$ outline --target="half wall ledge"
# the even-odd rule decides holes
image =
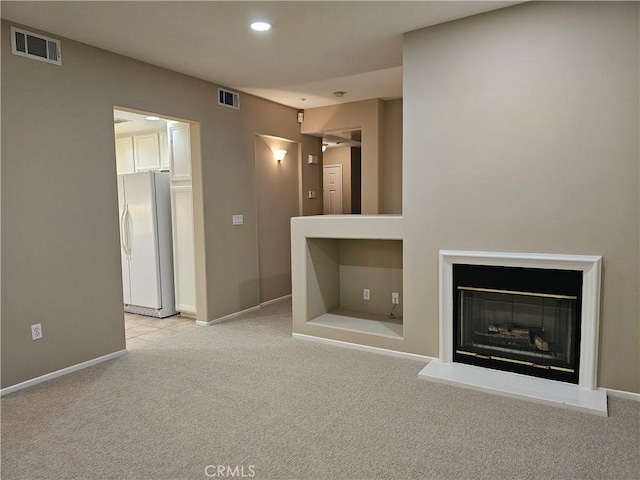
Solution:
[[[328,215],[320,216],[291,218],[292,251],[292,307],[294,335],[301,335],[411,354],[419,354],[408,347],[406,342],[407,326],[403,317],[403,217],[398,215]],[[393,298],[399,298],[398,303],[393,303]]]

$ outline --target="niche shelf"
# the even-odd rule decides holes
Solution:
[[[403,321],[402,317],[403,241],[398,239],[306,238],[307,269],[306,296],[306,323],[310,325],[398,340],[403,340]],[[392,302],[392,292],[399,293],[400,303],[394,306]],[[370,290],[370,300],[365,300],[362,294],[365,288]],[[388,316],[393,310],[393,317]]]

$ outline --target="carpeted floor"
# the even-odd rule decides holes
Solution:
[[[216,326],[191,330],[131,352],[124,357],[5,396],[2,400],[2,479],[191,479],[226,478],[285,479],[637,479],[640,475],[640,403],[611,398],[609,419],[419,380],[422,363],[291,339],[291,304],[285,302]]]

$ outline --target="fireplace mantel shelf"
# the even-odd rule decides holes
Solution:
[[[419,374],[420,378],[451,384],[485,392],[498,394],[509,397],[529,400],[538,403],[563,407],[607,417],[607,398],[606,391],[602,389],[590,390],[582,388],[577,385],[495,370],[457,363],[443,363],[437,360],[432,360]]]

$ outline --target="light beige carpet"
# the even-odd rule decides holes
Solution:
[[[199,328],[131,352],[127,356],[5,396],[2,400],[2,479],[178,479],[241,478],[276,479],[634,479],[640,475],[640,403],[611,398],[609,419],[419,380],[422,363],[291,339],[290,304],[281,303],[217,326]]]

